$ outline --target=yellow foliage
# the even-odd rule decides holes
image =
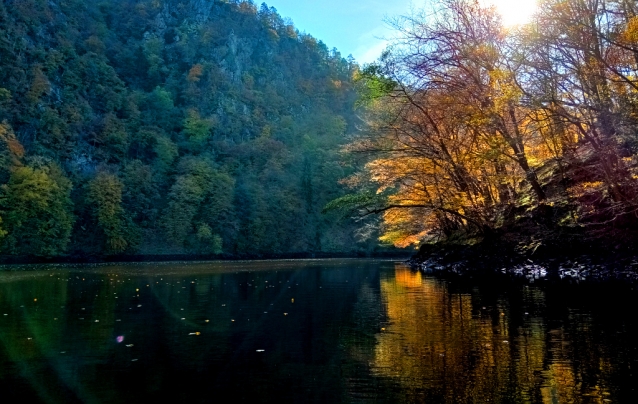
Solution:
[[[625,29],[622,33],[621,37],[623,41],[629,44],[638,44],[638,16],[633,16],[628,22]]]

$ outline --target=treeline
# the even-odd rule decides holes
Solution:
[[[530,23],[516,28],[504,28],[495,9],[473,0],[442,0],[428,10],[396,21],[398,37],[376,64],[368,67],[359,75],[363,102],[368,106],[367,133],[349,147],[354,152],[367,156],[367,167],[348,181],[358,191],[332,202],[330,207],[348,207],[363,215],[383,213],[384,240],[401,246],[443,240],[491,235],[517,221],[529,219],[553,231],[573,231],[593,237],[610,237],[621,242],[619,234],[635,234],[638,203],[638,4],[632,0],[540,0],[538,12]]]
[[[247,1],[203,0],[3,0],[0,4],[0,180],[1,254],[44,256],[101,254],[244,254],[372,250],[376,243],[354,241],[355,223],[319,213],[326,202],[344,194],[338,181],[353,170],[339,159],[339,150],[355,123],[353,107],[356,96],[352,78],[359,66],[314,38],[299,31],[272,8]]]

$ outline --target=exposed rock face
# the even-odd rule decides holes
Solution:
[[[207,20],[211,14],[212,6],[212,0],[192,0],[190,6],[191,4],[191,14],[193,19],[198,22],[203,22]]]
[[[171,47],[178,43],[181,38],[178,32],[185,28],[189,32],[197,32],[203,24],[214,19],[215,4],[214,0],[190,0],[186,5],[169,0],[166,0],[158,10],[150,30],[144,33],[145,40],[151,40],[160,41],[164,47]],[[238,37],[233,30],[229,29],[227,35],[226,52],[222,53],[216,48],[211,50],[211,58],[217,61],[220,68],[232,82],[239,83],[246,68],[250,63],[255,43],[249,39]]]

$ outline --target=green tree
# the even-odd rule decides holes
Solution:
[[[188,139],[196,144],[201,144],[208,140],[211,134],[211,131],[214,125],[210,119],[205,119],[201,118],[199,113],[196,109],[192,109],[187,112],[187,116],[184,121],[184,133],[187,135]]]
[[[199,252],[207,254],[221,254],[223,250],[223,241],[221,237],[217,234],[213,234],[211,228],[206,224],[200,224],[197,229],[196,236],[198,244],[197,246]]]
[[[74,220],[70,195],[72,187],[71,182],[65,177],[60,168],[55,165],[50,165],[43,168],[21,167],[16,168],[12,173],[8,183],[2,186],[0,193],[0,206],[5,223],[7,235],[3,243],[3,249],[8,253],[17,255],[56,256],[65,252],[69,241]]]
[[[176,182],[171,188],[169,196],[170,201],[163,218],[162,223],[166,230],[168,237],[173,241],[182,246],[188,235],[193,229],[193,220],[205,195],[205,191],[202,186],[202,182],[195,176],[189,175],[185,175],[177,178]]]
[[[139,241],[138,235],[129,219],[125,216],[125,212],[122,206],[122,198],[123,186],[120,180],[116,176],[103,172],[97,175],[88,185],[87,202],[91,205],[92,213],[98,228],[103,233],[104,239],[104,251],[110,254],[118,254],[134,248]]]
[[[165,171],[171,166],[179,154],[177,146],[172,142],[170,138],[163,136],[158,136],[155,140],[155,144],[153,150],[156,156],[155,164],[160,170]]]
[[[122,171],[123,192],[122,197],[123,206],[128,216],[138,225],[146,227],[151,227],[157,218],[157,207],[160,198],[156,180],[151,166],[145,165],[139,160],[133,160],[126,165]]]
[[[232,178],[225,173],[215,170],[205,159],[197,158],[186,158],[178,164],[179,175],[170,190],[168,207],[165,211],[162,222],[169,238],[178,244],[193,247],[197,250],[204,248],[207,252],[215,252],[217,247],[221,248],[221,241],[217,243],[217,238],[221,239],[221,234],[227,233],[231,223],[234,182]]]

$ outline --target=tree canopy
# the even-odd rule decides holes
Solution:
[[[635,2],[620,0],[597,1],[579,0],[541,0],[532,23],[513,28],[504,28],[495,9],[473,0],[442,0],[431,10],[394,21],[399,36],[376,63],[357,74],[366,123],[364,133],[347,147],[353,156],[362,156],[366,166],[346,181],[353,189],[352,194],[333,201],[332,206],[346,206],[362,215],[382,213],[383,240],[398,246],[462,237],[484,236],[525,217],[554,229],[588,229],[591,236],[610,230],[633,231],[638,200],[636,131],[638,111],[638,9]]]

